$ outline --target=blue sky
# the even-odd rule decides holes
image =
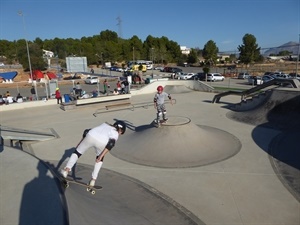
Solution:
[[[299,42],[300,26],[300,0],[182,0],[105,0],[83,0],[0,0],[0,38],[11,41],[26,38],[31,41],[38,37],[42,39],[67,38],[78,38],[97,35],[104,30],[111,30],[121,34],[121,38],[128,39],[136,34],[143,42],[149,34],[156,38],[164,36],[182,46],[202,48],[209,40],[213,40],[216,44],[220,51],[235,51],[242,42],[243,36],[247,33],[254,35],[257,39],[257,43],[261,48],[276,47],[291,41]],[[17,14],[20,10],[24,13],[25,31],[23,24],[22,17]],[[119,27],[117,17],[122,19]]]

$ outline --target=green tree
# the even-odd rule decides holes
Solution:
[[[219,51],[218,47],[217,47],[215,42],[211,40],[209,40],[205,45],[202,52],[202,55],[205,60],[205,64],[206,63],[210,65],[215,65],[217,61],[218,56],[217,55]]]
[[[243,45],[239,45],[238,48],[238,49],[240,53],[239,59],[241,63],[247,64],[247,65],[251,63],[257,62],[261,60],[260,49],[258,46],[257,42],[256,44],[256,39],[254,35],[250,34],[246,34],[243,38]]]
[[[278,53],[278,56],[288,56],[292,54],[292,52],[285,50],[281,51]]]
[[[39,69],[39,70],[43,70],[47,67],[47,63],[44,60],[42,56],[43,56],[43,54],[42,50],[39,45],[36,44],[28,41],[30,59],[31,65],[32,70]],[[29,62],[28,57],[26,44],[25,40],[21,40],[21,41],[23,44],[18,50],[18,55],[19,63],[22,64],[24,71],[29,71],[30,67],[29,66]]]
[[[197,51],[193,49],[191,49],[191,51],[187,58],[187,62],[191,64],[193,64],[197,62],[198,62],[198,58]]]

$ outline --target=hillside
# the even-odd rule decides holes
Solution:
[[[292,52],[293,55],[297,55],[299,50],[299,44],[297,42],[293,42],[291,41],[289,42],[284,44],[278,47],[274,48],[270,48],[269,50],[265,51],[264,56],[269,56],[271,54],[277,54],[282,51],[287,51]]]

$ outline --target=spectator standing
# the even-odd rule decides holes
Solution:
[[[56,87],[55,96],[57,100],[57,104],[58,104],[62,103],[62,99],[61,94],[58,87],[57,89]]]
[[[82,94],[82,90],[81,86],[79,82],[78,81],[75,87],[75,93],[79,95],[80,97]]]
[[[121,94],[122,86],[121,88],[121,83],[118,79],[117,86],[117,90],[119,94]]]
[[[105,79],[103,83],[104,90],[103,94],[109,95],[108,94],[108,89],[109,85],[107,81],[107,79]]]
[[[36,100],[36,92],[34,86],[32,86],[30,90],[31,94],[32,95],[31,100]]]

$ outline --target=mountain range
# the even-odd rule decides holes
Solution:
[[[266,50],[263,55],[265,56],[269,56],[271,54],[275,54],[276,56],[279,52],[283,51],[287,51],[292,52],[293,55],[297,55],[299,52],[299,43],[290,41],[291,42],[289,42],[278,47],[271,48],[267,49]]]

